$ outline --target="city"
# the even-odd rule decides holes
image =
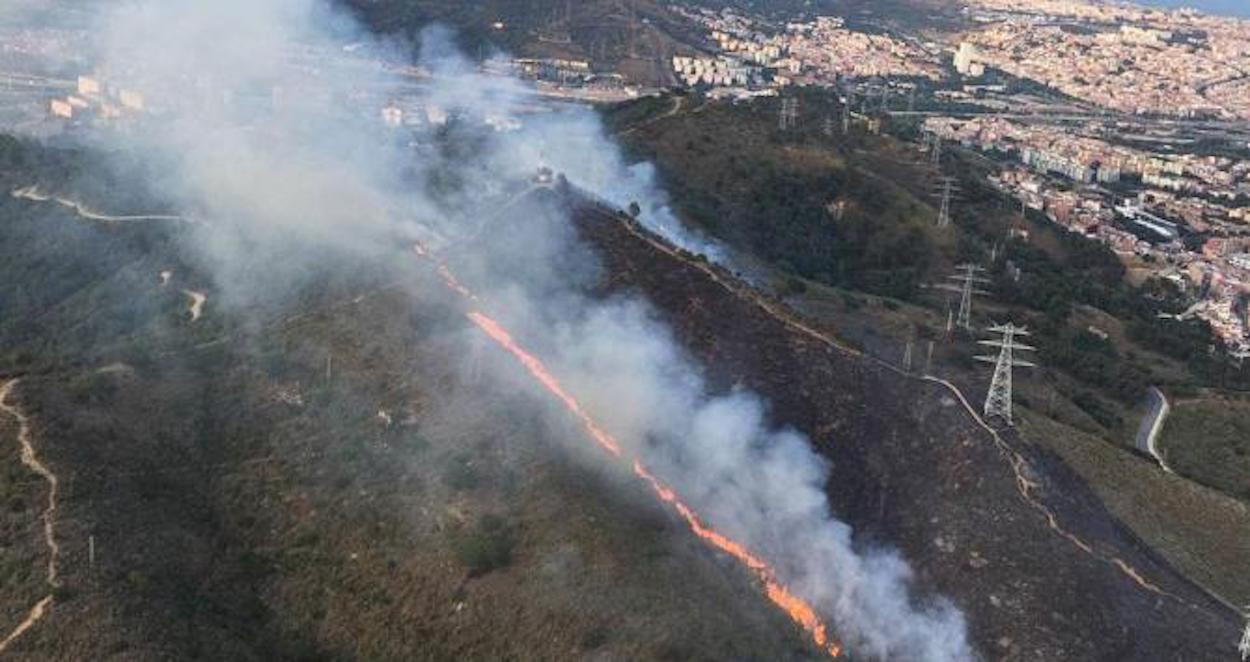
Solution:
[[[1250,351],[1250,196],[1250,131],[1240,123],[1250,111],[1250,23],[1184,11],[1164,11],[1070,1],[985,0],[969,4],[963,12],[977,28],[949,36],[947,43],[905,41],[888,35],[848,29],[840,17],[826,17],[780,26],[730,10],[680,10],[704,27],[719,50],[716,56],[673,56],[671,65],[683,83],[733,100],[774,94],[790,85],[825,87],[839,94],[858,94],[864,111],[874,96],[892,117],[921,116],[925,150],[932,138],[986,154],[1000,164],[1001,172],[990,179],[995,187],[1069,230],[1109,245],[1141,279],[1161,277],[1208,300],[1192,312],[1208,322],[1230,353]],[[1043,99],[1036,92],[1009,94],[1002,83],[979,83],[990,69],[1055,93]],[[1233,146],[1222,153],[1185,150],[1215,136]]]

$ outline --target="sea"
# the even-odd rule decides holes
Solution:
[[[1136,4],[1148,6],[1168,8],[1193,8],[1208,14],[1230,16],[1242,18],[1250,18],[1250,0],[1136,0]]]

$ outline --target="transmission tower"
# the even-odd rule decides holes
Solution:
[[[832,115],[827,115],[824,120],[822,131],[826,137],[832,137],[834,133],[834,121]]]
[[[1238,648],[1242,662],[1245,662],[1250,659],[1250,620],[1248,620],[1240,641]]]
[[[913,359],[913,340],[910,336],[906,342],[905,350],[902,364],[904,372],[910,373]]]
[[[783,132],[797,128],[798,99],[793,97],[786,97],[781,100],[781,106],[779,116],[779,129]]]
[[[842,132],[844,136],[849,133],[851,114],[851,105],[853,102],[849,96],[843,106],[842,113]]]
[[[951,202],[954,197],[959,191],[955,184],[956,180],[951,177],[943,177],[938,180],[938,190],[934,193],[940,197],[939,212],[937,220],[937,228],[947,228],[952,223],[951,210]]]
[[[990,280],[981,275],[986,269],[974,264],[966,263],[956,267],[956,274],[947,277],[952,282],[937,283],[934,288],[956,293],[960,295],[960,303],[957,317],[952,317],[950,309],[948,315],[947,329],[948,333],[953,330],[954,325],[969,331],[972,329],[971,320],[973,297],[990,294],[979,286],[990,283]]]
[[[984,407],[984,412],[987,419],[998,417],[1009,425],[1013,425],[1012,410],[1012,370],[1016,367],[1036,367],[1036,364],[1016,359],[1013,354],[1018,351],[1034,351],[1036,348],[1016,342],[1016,337],[1030,335],[1026,328],[1016,326],[1010,322],[990,327],[991,332],[1002,334],[1002,340],[987,340],[977,341],[982,345],[1000,348],[997,356],[984,355],[976,356],[976,360],[995,364],[995,369]]]
[[[638,17],[637,16],[637,0],[629,0],[629,15],[628,38],[628,53],[630,58],[637,58]]]
[[[937,224],[938,228],[944,228],[950,225],[951,221],[950,214],[950,207],[952,188],[952,180],[946,179],[943,183],[940,209]]]
[[[942,140],[937,134],[931,134],[931,138],[930,161],[932,166],[940,167],[941,162]]]

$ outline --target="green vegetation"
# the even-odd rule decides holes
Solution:
[[[911,147],[893,138],[865,134],[861,125],[846,136],[824,134],[824,118],[840,117],[840,107],[826,92],[798,90],[800,128],[782,134],[776,125],[779,100],[769,100],[731,106],[688,97],[683,113],[659,119],[672,105],[652,98],[622,105],[605,112],[606,122],[621,134],[633,156],[654,161],[680,212],[711,234],[776,266],[781,293],[803,299],[811,282],[840,287],[845,310],[866,316],[851,292],[859,291],[934,309],[935,314],[918,328],[932,336],[941,330],[949,297],[926,289],[925,284],[944,280],[953,265],[967,260],[985,264],[995,247],[999,257],[990,270],[992,296],[982,301],[982,313],[1029,325],[1043,364],[1075,383],[1064,392],[1108,436],[1117,436],[1133,424],[1134,411],[1151,383],[1177,393],[1207,385],[1250,389],[1250,373],[1231,372],[1223,355],[1209,351],[1214,339],[1202,322],[1179,323],[1155,318],[1157,310],[1184,308],[1179,295],[1151,281],[1144,290],[1126,283],[1123,263],[1103,245],[1062,231],[1033,211],[1021,219],[1012,203],[986,184],[994,165],[978,155],[952,150],[943,171],[956,177],[960,198],[954,209],[955,231],[936,231],[933,206],[937,175]],[[915,129],[905,120],[885,128],[905,133]],[[1008,228],[1027,230],[1029,237],[1008,239]],[[1115,320],[1113,337],[1103,338],[1106,325],[1105,316]]]
[[[452,543],[455,555],[471,577],[476,577],[507,566],[511,563],[516,540],[512,525],[498,515],[488,514],[482,516],[471,530],[455,534]]]
[[[1162,432],[1160,444],[1167,461],[1177,472],[1230,495],[1250,501],[1250,399],[1243,397],[1212,397],[1176,402]]]
[[[802,129],[783,135],[776,126],[776,101],[738,105],[712,104],[650,124],[624,138],[635,156],[653,161],[681,213],[716,237],[766,259],[784,270],[817,282],[902,298],[914,297],[932,265],[942,259],[941,240],[932,233],[932,209],[893,182],[915,176],[904,166],[884,177],[859,158],[860,149],[877,141],[859,136],[848,140],[821,135],[817,119],[836,110],[825,95],[809,94],[802,98],[808,115]],[[619,130],[644,122],[645,111],[659,112],[667,106],[648,99],[607,110],[606,122]],[[686,106],[704,104],[704,100],[691,98]]]
[[[1250,579],[1245,572],[1245,560],[1250,554],[1250,537],[1244,534],[1250,524],[1250,509],[1225,495],[1178,476],[1165,473],[1134,455],[1023,407],[1020,412],[1020,430],[1025,437],[1057,453],[1090,484],[1107,507],[1149,545],[1185,574],[1234,604],[1246,604],[1250,599]],[[1174,458],[1169,448],[1170,461]]]

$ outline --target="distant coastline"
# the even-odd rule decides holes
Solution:
[[[1250,3],[1245,0],[1133,0],[1137,4],[1147,6],[1173,9],[1182,8],[1193,8],[1208,14],[1245,18],[1250,18]]]

